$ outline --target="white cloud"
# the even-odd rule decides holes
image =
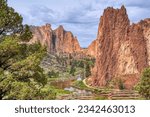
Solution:
[[[10,4],[19,12],[23,15],[24,19],[24,23],[26,23],[32,25],[42,25],[46,23],[51,23],[54,28],[55,28],[59,25],[64,25],[65,28],[73,32],[73,34],[77,36],[80,42],[81,46],[85,46],[84,47],[88,45],[96,38],[97,34],[97,30],[100,16],[102,15],[104,9],[109,6],[112,6],[116,8],[120,8],[123,4],[126,6],[129,17],[132,22],[136,22],[147,17],[150,17],[150,0],[146,0],[146,3],[142,0],[130,1],[132,0],[54,0],[41,0],[30,0],[32,1],[26,0],[27,1],[14,0],[17,1],[17,4],[13,3],[15,2],[10,1]]]

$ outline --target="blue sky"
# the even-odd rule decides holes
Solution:
[[[51,24],[53,29],[57,28],[59,25],[63,25],[66,30],[73,32],[74,35],[78,37],[79,42],[82,47],[87,47],[92,41],[96,39],[99,20],[99,19],[103,12],[103,10],[109,6],[112,6],[116,8],[120,8],[122,6],[120,5],[125,5],[127,9],[128,14],[131,21],[132,22],[137,22],[145,18],[150,18],[150,0],[145,0],[147,1],[141,0],[8,0],[9,6],[11,6],[18,12],[23,16],[25,24],[34,25],[38,26],[43,25],[46,23],[50,23]]]

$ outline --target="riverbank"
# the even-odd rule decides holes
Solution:
[[[56,99],[61,100],[126,100],[141,99],[140,96],[137,91],[131,90],[121,90],[117,89],[101,88],[94,87],[90,86],[86,83],[86,79],[82,80],[72,79],[64,79],[66,80],[61,80],[51,81],[51,85],[53,86],[55,91],[57,91]]]
[[[95,90],[99,90],[97,89],[101,90],[101,95],[106,95],[108,99],[113,100],[139,100],[144,99],[139,95],[138,91],[132,90],[127,90],[123,89],[125,90],[116,89],[98,88],[90,86],[86,83],[86,79],[84,79],[83,82],[85,86],[89,88]]]

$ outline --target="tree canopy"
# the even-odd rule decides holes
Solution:
[[[4,35],[13,34],[21,32],[22,28],[23,28],[22,23],[23,18],[16,12],[15,11],[13,8],[8,6],[7,1],[8,0],[0,0],[0,36]]]
[[[55,93],[50,89],[45,87],[45,85],[47,82],[47,78],[46,78],[43,70],[40,66],[40,63],[42,59],[46,52],[46,49],[39,44],[27,44],[27,43],[32,37],[32,33],[31,33],[28,25],[23,25],[22,22],[23,19],[13,8],[9,7],[6,0],[0,0],[0,99],[52,99],[55,97]]]

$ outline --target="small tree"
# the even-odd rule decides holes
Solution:
[[[71,65],[70,74],[74,76],[75,76],[76,69],[74,65]]]
[[[21,32],[20,37],[21,40],[24,41],[29,41],[32,37],[33,36],[31,31],[30,30],[30,29],[28,25],[24,25]]]
[[[86,77],[89,77],[91,74],[90,66],[91,65],[87,64],[85,69],[86,75],[85,73]]]
[[[59,76],[59,72],[56,72],[53,70],[48,72],[48,76],[51,78],[58,78]]]
[[[142,74],[142,76],[140,82],[138,86],[138,90],[141,95],[147,99],[150,99],[150,68],[148,68],[144,70]]]
[[[120,79],[119,78],[118,84],[118,88],[121,90],[125,89],[125,87],[123,81]]]

